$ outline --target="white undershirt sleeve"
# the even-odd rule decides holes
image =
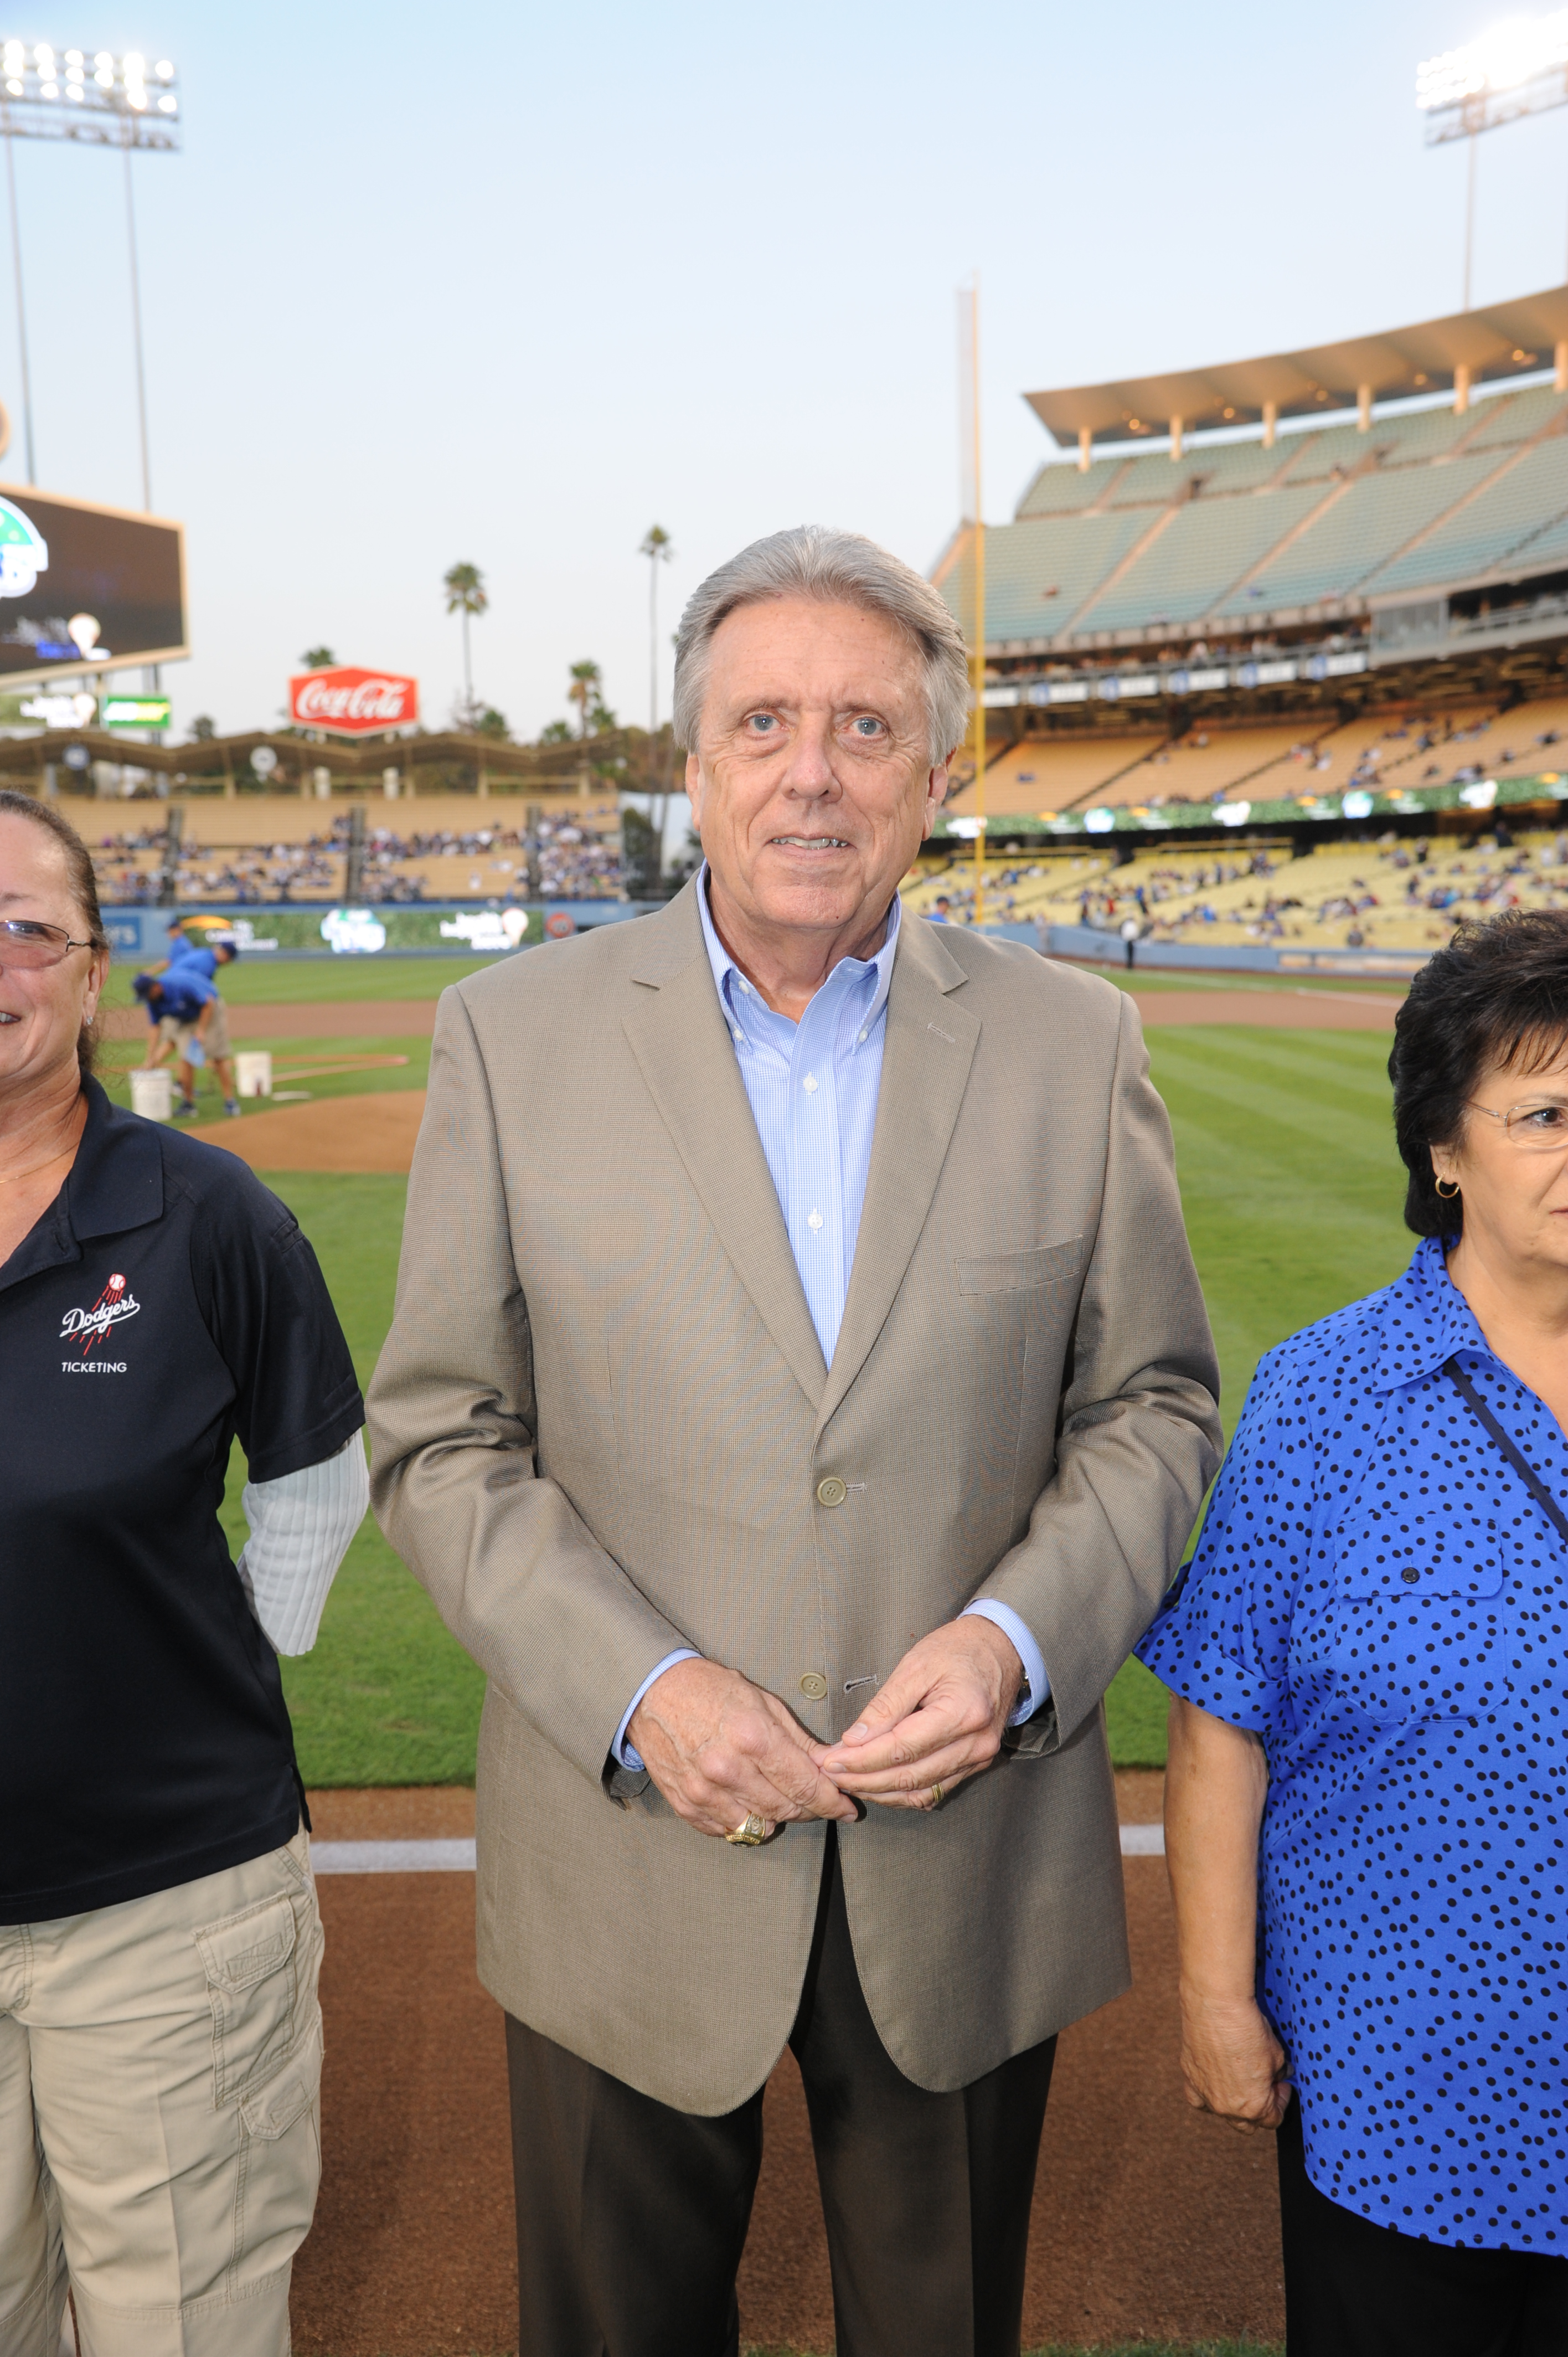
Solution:
[[[236,1566],[254,1616],[277,1652],[302,1655],[315,1644],[330,1585],[369,1505],[368,1474],[362,1438],[357,1432],[333,1458],[276,1479],[245,1485],[242,1501],[251,1534]]]

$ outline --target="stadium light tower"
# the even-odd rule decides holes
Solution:
[[[171,60],[148,61],[139,53],[94,52],[0,38],[0,135],[5,137],[22,380],[25,439],[28,483],[37,480],[13,141],[18,137],[71,141],[82,145],[119,147],[124,157],[144,508],[152,509],[142,326],[131,158],[135,148],[179,152],[181,122],[177,79]]]
[[[1568,7],[1532,21],[1516,17],[1499,25],[1473,42],[1421,61],[1416,73],[1416,104],[1427,118],[1426,145],[1434,145],[1463,137],[1469,141],[1464,278],[1464,310],[1470,309],[1477,172],[1477,137],[1483,132],[1568,103]]]

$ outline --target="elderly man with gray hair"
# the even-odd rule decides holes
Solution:
[[[395,1321],[371,1393],[375,1499],[384,1528],[489,1677],[478,1761],[478,1964],[508,2018],[523,2357],[721,2357],[739,2345],[736,2282],[761,2158],[763,2087],[788,2044],[803,2078],[827,2224],[840,2357],[1017,2357],[1030,2202],[1057,2032],[1127,1986],[1122,1886],[1101,1695],[1161,1598],[1217,1458],[1216,1364],[1133,1000],[1017,945],[901,914],[897,888],[932,827],[968,711],[964,643],[931,586],[860,536],[800,528],[745,549],[691,599],[677,640],[676,722],[704,866],[667,909],[493,966],[444,995],[411,1189]]]

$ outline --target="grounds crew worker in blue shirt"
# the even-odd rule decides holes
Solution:
[[[239,1116],[226,1008],[217,988],[216,971],[238,956],[238,945],[231,932],[209,932],[197,942],[177,935],[166,966],[135,976],[134,989],[146,1003],[154,1031],[145,1060],[146,1068],[156,1068],[171,1051],[177,1055],[181,1096],[176,1118],[188,1118],[197,1114],[195,1069],[211,1060],[228,1115]]]
[[[286,2357],[291,2260],[310,2224],[319,2170],[319,1924],[278,1652],[309,1649],[335,1569],[365,1509],[362,1407],[349,1352],[313,1254],[289,1211],[234,1157],[115,1109],[90,1072],[90,1026],[109,963],[88,854],[62,817],[28,797],[0,791],[0,1413],[5,1435],[0,1570],[0,2345],[5,2357],[57,2357],[68,2281],[83,2357]],[[248,1453],[250,1543],[233,1564],[217,1516],[234,1436]]]

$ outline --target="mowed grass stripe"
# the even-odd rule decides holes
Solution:
[[[358,961],[351,957],[309,957],[270,962],[268,952],[242,952],[238,959],[221,968],[219,978],[220,994],[232,1006],[394,1000],[435,1000],[446,986],[496,962],[493,958],[394,957]],[[145,959],[115,958],[102,1003],[111,1007],[135,1004],[131,984],[135,971],[163,963],[150,955]]]
[[[1220,1356],[1224,1422],[1231,1429],[1260,1354],[1287,1335],[1391,1280],[1405,1264],[1413,1242],[1402,1226],[1404,1175],[1393,1144],[1386,1075],[1348,1096],[1346,1079],[1369,1082],[1382,1043],[1354,1034],[1314,1035],[1311,1052],[1292,1054],[1302,1036],[1225,1029],[1182,1029],[1158,1035],[1152,1058],[1154,1076],[1171,1111],[1185,1214]]]
[[[1163,1036],[1180,1041],[1202,1041],[1223,1033],[1230,1062],[1236,1071],[1255,1071],[1272,1083],[1298,1077],[1359,1109],[1374,1102],[1386,1112],[1389,1101],[1388,1039],[1382,1036],[1311,1031],[1273,1032],[1243,1027],[1172,1026]]]
[[[1155,1067],[1161,1090],[1174,1112],[1176,1093],[1181,1090],[1234,1108],[1251,1122],[1300,1135],[1325,1161],[1345,1152],[1371,1168],[1385,1164],[1392,1139],[1387,1113],[1387,1082],[1380,1105],[1369,1092],[1352,1093],[1341,1086],[1318,1081],[1305,1068],[1271,1071],[1228,1051],[1225,1037],[1184,1030],[1165,1036],[1176,1043],[1162,1051]]]
[[[1152,1071],[1171,1113],[1185,1216],[1215,1336],[1221,1372],[1221,1414],[1228,1433],[1233,1430],[1260,1355],[1290,1334],[1388,1282],[1404,1266],[1413,1242],[1402,1224],[1404,1175],[1392,1141],[1383,1039],[1351,1033],[1309,1034],[1223,1027],[1179,1027],[1150,1036]],[[1108,1727],[1117,1765],[1158,1767],[1165,1758],[1165,1695],[1159,1684],[1134,1659],[1122,1667],[1107,1695]]]

